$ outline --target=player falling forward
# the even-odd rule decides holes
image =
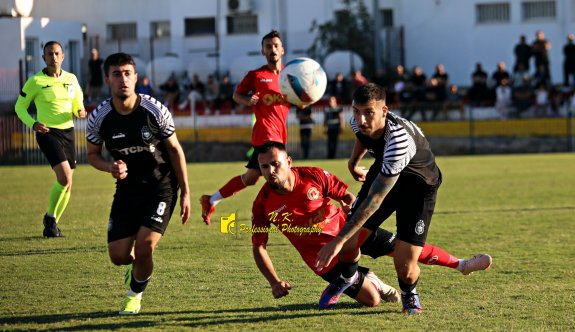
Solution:
[[[216,192],[212,195],[203,195],[200,199],[202,210],[202,219],[208,226],[211,222],[211,216],[215,210],[215,206],[223,199],[229,197],[248,186],[254,185],[260,177],[259,166],[257,161],[258,147],[270,141],[280,142],[285,144],[287,140],[287,130],[286,123],[289,110],[289,105],[284,99],[279,87],[279,74],[282,68],[282,58],[284,51],[280,34],[274,30],[264,36],[261,43],[261,53],[266,58],[267,64],[257,69],[249,71],[237,87],[233,95],[234,101],[241,105],[252,107],[256,120],[252,132],[251,142],[254,152],[246,166],[247,170],[244,174],[233,178]]]
[[[291,285],[277,275],[267,251],[268,231],[272,224],[286,236],[299,253],[308,266],[318,275],[328,282],[332,282],[338,279],[341,272],[341,266],[336,258],[319,273],[315,268],[315,262],[318,252],[325,244],[334,239],[345,223],[346,214],[356,197],[347,190],[348,186],[335,176],[319,168],[311,167],[292,167],[292,161],[282,143],[270,142],[260,148],[258,159],[261,172],[266,181],[253,204],[252,228],[254,232],[252,239],[254,258],[259,269],[271,286],[273,297],[278,298],[288,295]],[[384,283],[368,268],[360,267],[358,277],[354,284],[343,292],[366,306],[377,306],[382,298],[385,302],[399,302],[399,294],[394,288]],[[457,269],[465,275],[488,268],[491,263],[490,255],[479,255],[467,260],[460,260],[438,247],[425,243],[418,262],[430,265],[439,265]],[[394,256],[395,235],[379,227],[364,243],[361,248],[363,254],[376,258],[387,255]],[[320,308],[330,308],[334,303],[320,303]],[[330,200],[339,201],[343,208],[336,207]],[[365,278],[371,281],[366,284]]]

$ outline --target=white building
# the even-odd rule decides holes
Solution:
[[[343,8],[341,0],[111,0],[35,0],[31,15],[35,20],[43,17],[60,21],[73,21],[86,27],[82,54],[86,62],[91,47],[99,48],[102,56],[119,51],[127,52],[137,57],[139,72],[146,71],[145,65],[153,58],[164,63],[152,73],[149,66],[146,74],[154,76],[158,85],[171,70],[183,75],[194,73],[204,76],[215,71],[232,73],[232,79],[239,79],[244,71],[264,63],[260,51],[261,36],[273,29],[282,32],[288,60],[305,54],[315,37],[308,31],[315,19],[319,24],[333,18],[334,12]],[[437,63],[443,63],[449,73],[451,82],[466,86],[470,84],[470,75],[477,62],[481,62],[486,71],[493,72],[498,61],[504,61],[511,70],[514,61],[513,48],[523,33],[531,43],[537,30],[542,30],[551,44],[550,54],[553,83],[562,83],[562,49],[568,33],[575,31],[575,1],[557,0],[363,0],[366,6],[372,13],[376,7],[381,19],[382,59],[392,65],[403,61],[408,69],[419,64],[429,77]],[[13,52],[3,48],[0,52],[4,60],[17,61]],[[50,29],[49,39],[58,39],[60,34]],[[394,37],[389,31],[402,31],[402,38]],[[21,43],[21,54],[26,43]],[[172,57],[169,63],[166,55]]]

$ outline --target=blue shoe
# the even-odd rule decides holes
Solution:
[[[357,281],[359,275],[357,271],[353,277],[351,281],[346,283],[344,279],[340,277],[329,285],[327,287],[323,292],[320,298],[319,303],[319,309],[325,309],[330,308],[338,303],[340,297],[343,292]]]
[[[401,298],[402,300],[403,309],[402,312],[410,315],[413,314],[417,314],[422,312],[423,310],[420,304],[418,294],[414,293],[409,293],[405,294],[402,294]]]

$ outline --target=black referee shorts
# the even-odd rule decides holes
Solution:
[[[72,169],[76,169],[76,159],[75,142],[74,127],[66,129],[60,129],[50,128],[49,133],[40,133],[36,132],[36,139],[39,147],[52,167],[56,166],[64,161],[68,161]]]

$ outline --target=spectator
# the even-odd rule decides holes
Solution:
[[[343,110],[337,103],[337,98],[334,96],[330,96],[329,101],[329,106],[324,109],[324,125],[326,129],[327,139],[327,159],[335,159],[337,152],[337,146],[339,135],[343,130],[344,126]]]
[[[547,112],[550,105],[550,100],[549,91],[547,86],[544,82],[539,82],[535,89],[534,93],[535,101],[534,110],[535,116],[540,117],[547,116]]]
[[[503,78],[500,83],[495,90],[496,96],[495,107],[496,111],[500,114],[501,118],[506,119],[509,115],[509,111],[512,104],[512,90],[509,85],[509,81],[507,78]]]
[[[412,74],[410,78],[410,85],[405,88],[407,89],[411,89],[412,97],[411,105],[405,109],[405,113],[404,115],[406,119],[410,119],[418,109],[420,111],[422,120],[426,121],[425,106],[425,97],[427,78],[420,66],[413,66]]]
[[[337,98],[339,103],[350,104],[351,95],[351,91],[349,82],[347,81],[342,73],[337,73],[335,79],[331,80],[329,84],[329,93]]]
[[[527,75],[529,83],[531,79],[529,73],[525,68],[524,63],[520,63],[517,69],[513,74],[512,83],[513,86],[521,86],[525,81],[524,79]]]
[[[217,80],[215,79],[213,75],[208,75],[207,80],[205,87],[205,94],[206,108],[207,106],[206,112],[212,111],[216,111],[216,99],[219,95],[219,84]],[[219,112],[218,108],[217,112]]]
[[[94,48],[91,51],[91,56],[88,62],[88,76],[89,74],[87,89],[87,100],[89,104],[93,101],[99,103],[101,98],[104,96],[102,92],[102,88],[104,83],[103,78],[103,70],[102,68],[104,60],[99,57],[99,53],[98,49]]]
[[[475,71],[471,74],[472,80],[472,85],[468,92],[468,97],[472,107],[483,107],[489,104],[491,99],[490,92],[487,83],[488,75],[483,69],[481,63],[477,63]]]
[[[455,84],[451,84],[449,87],[444,104],[443,105],[445,115],[451,110],[458,110],[460,114],[460,119],[463,119],[464,115],[464,104],[463,97],[459,91],[459,87]]]
[[[146,94],[152,96],[154,95],[154,90],[152,87],[149,77],[145,76],[143,76],[140,82],[136,87],[136,93],[142,94]]]
[[[222,109],[224,105],[229,106],[233,111],[235,108],[235,104],[233,100],[233,96],[234,88],[233,84],[231,83],[229,75],[224,75],[221,82],[220,81],[218,92],[219,90],[219,96],[216,102],[216,106],[218,109]]]
[[[512,95],[513,103],[515,108],[514,117],[520,118],[521,114],[529,110],[533,103],[533,90],[531,86],[529,76],[525,75],[523,78],[523,83],[519,85],[514,86],[512,91]]]
[[[546,87],[551,86],[551,78],[547,68],[544,64],[541,64],[536,67],[536,72],[533,74],[532,79],[532,86],[535,87],[539,86],[540,84],[544,84]]]
[[[563,49],[564,60],[563,67],[563,85],[566,87],[575,86],[575,43],[574,45],[575,35],[571,33],[567,37],[567,42]],[[574,80],[571,83],[570,80]]]
[[[173,111],[173,109],[180,97],[180,88],[176,78],[172,74],[164,84],[160,85],[159,89],[162,91],[162,96],[165,107],[166,106]]]
[[[497,65],[496,71],[493,72],[492,77],[491,77],[494,83],[496,88],[501,85],[501,81],[505,78],[508,82],[509,81],[511,77],[509,73],[506,69],[506,65],[504,61],[499,61]]]
[[[539,68],[540,66],[544,66],[546,72],[548,73],[550,72],[549,67],[549,57],[548,53],[551,47],[550,43],[545,37],[544,33],[541,31],[536,31],[536,39],[532,45],[532,53],[535,60],[535,68]]]
[[[300,135],[300,147],[301,145],[303,159],[309,159],[309,152],[311,144],[311,136],[314,123],[312,116],[312,110],[310,106],[302,109],[297,108],[296,115],[299,121]]]
[[[437,64],[435,68],[435,72],[431,77],[436,79],[438,85],[443,87],[447,93],[447,88],[449,81],[449,76],[447,73],[443,64]]]
[[[515,45],[514,49],[515,59],[514,72],[517,72],[521,64],[524,71],[529,71],[530,67],[530,59],[532,55],[532,47],[527,43],[525,35],[521,35],[519,43]]]
[[[367,83],[368,83],[368,81],[366,77],[364,76],[360,70],[355,70],[354,73],[352,80],[352,91],[355,91],[356,88]]]

